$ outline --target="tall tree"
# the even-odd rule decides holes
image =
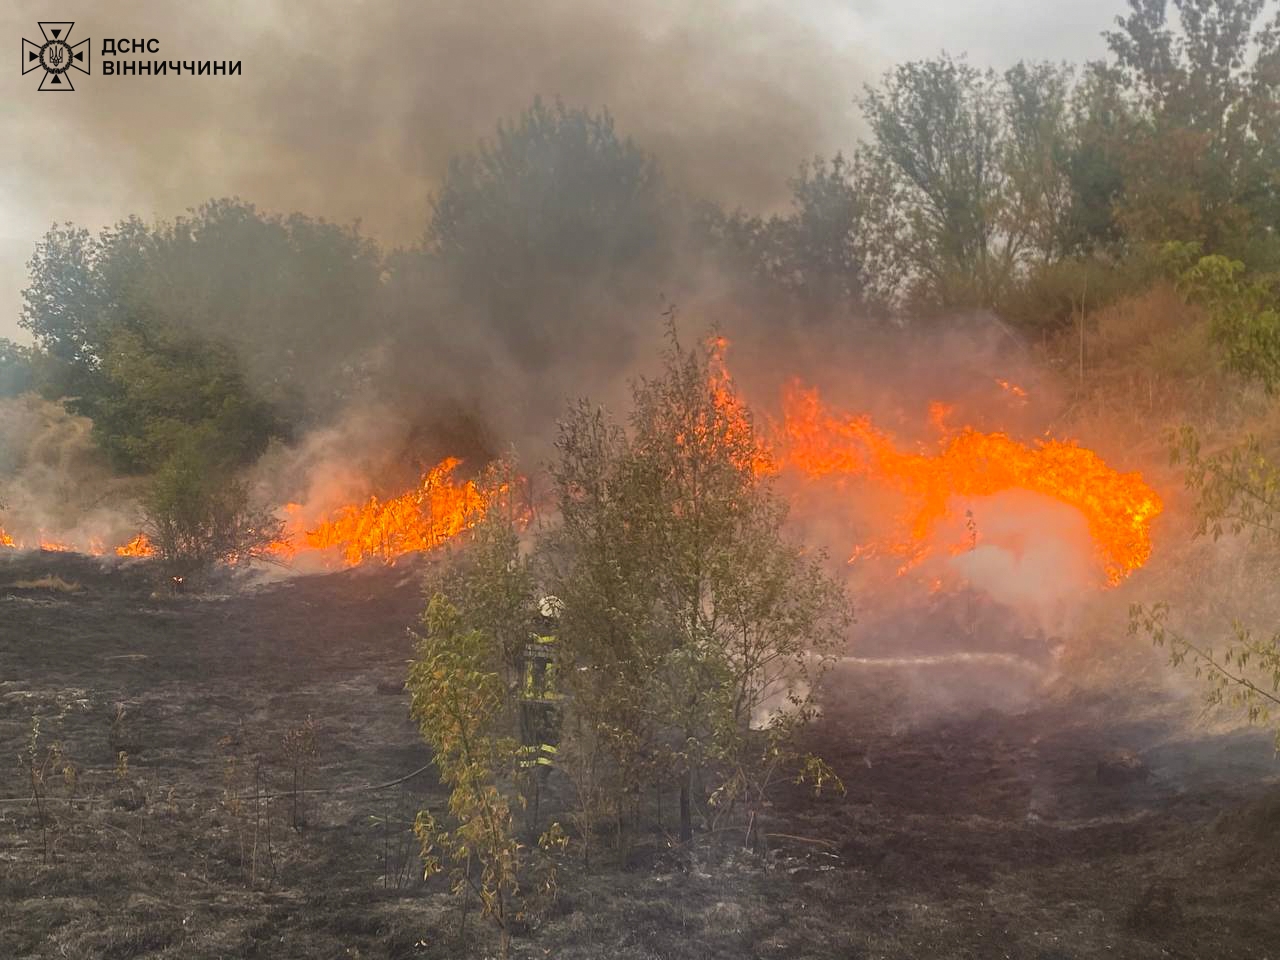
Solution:
[[[819,157],[804,161],[791,181],[791,210],[766,218],[737,212],[729,214],[711,206],[699,220],[702,235],[737,282],[747,281],[752,296],[775,294],[786,300],[779,312],[789,312],[806,320],[872,316],[883,313],[897,292],[890,268],[884,262],[881,224],[888,195],[887,185],[876,180],[877,170],[863,152],[850,157],[839,154],[829,160]]]
[[[1100,62],[1085,64],[1079,81],[1073,89],[1070,102],[1071,148],[1066,161],[1066,172],[1071,185],[1072,207],[1066,242],[1066,250],[1083,255],[1117,251],[1123,236],[1116,222],[1115,211],[1124,191],[1124,149],[1135,124],[1134,107],[1125,96],[1117,71]]]
[[[1005,73],[1004,82],[1007,132],[1004,162],[1012,203],[1007,217],[1009,230],[1025,224],[1029,253],[1041,263],[1053,262],[1072,252],[1078,241],[1073,228],[1076,198],[1069,167],[1075,148],[1071,109],[1074,76],[1072,69],[1048,63],[1019,63]]]
[[[44,355],[39,365],[43,390],[63,399],[69,411],[91,418],[95,438],[118,468],[141,473],[157,469],[190,431],[200,431],[212,454],[230,468],[251,461],[282,428],[271,406],[247,382],[239,355],[223,341],[209,338],[183,322],[189,316],[164,309],[154,291],[175,279],[161,270],[163,237],[134,217],[94,235],[71,225],[53,227],[38,245],[30,264],[31,280],[25,291],[21,324],[32,333]]]
[[[1006,122],[1000,78],[991,70],[982,71],[945,54],[937,58],[906,63],[887,73],[878,87],[867,86],[861,102],[874,136],[873,153],[890,173],[905,227],[897,253],[914,286],[917,301],[943,307],[993,303],[1030,246],[1029,226],[1011,205],[1005,169],[1007,151]]]
[[[378,310],[383,258],[378,246],[360,233],[358,225],[344,226],[295,213],[285,216],[267,213],[237,198],[211,201],[172,221],[155,225],[156,256],[146,265],[153,282],[147,291],[148,301],[160,316],[231,346],[242,357],[248,377],[262,393],[298,420],[320,419],[360,390],[366,359],[380,344],[381,324]]]
[[[612,116],[536,100],[514,123],[499,125],[495,138],[453,159],[434,202],[424,247],[440,266],[463,306],[480,309],[497,336],[531,362],[542,360],[581,333],[590,311],[582,309],[604,286],[625,285],[628,277],[642,276],[648,285],[668,254],[665,200],[655,159],[616,132]],[[561,312],[554,331],[537,319],[549,311]]]
[[[1132,141],[1125,166],[1126,184],[1118,218],[1131,236],[1150,243],[1172,239],[1201,242],[1207,249],[1237,256],[1254,263],[1274,261],[1279,250],[1276,229],[1280,212],[1280,140],[1277,136],[1277,98],[1280,94],[1280,9],[1266,17],[1271,0],[1174,0],[1178,21],[1176,29],[1169,21],[1167,0],[1129,0],[1130,13],[1117,19],[1117,29],[1105,33],[1121,80],[1142,111],[1145,129]]]
[[[372,323],[381,279],[381,254],[355,230],[296,215],[285,217],[265,214],[239,200],[218,200],[206,204],[173,221],[149,225],[134,216],[94,235],[70,224],[52,228],[35,249],[20,322],[51,357],[60,376],[54,387],[69,397],[86,396],[95,391],[110,342],[122,332],[160,326],[227,347],[237,356],[255,390],[299,420],[321,415],[351,392],[359,375],[359,360],[378,335]]]

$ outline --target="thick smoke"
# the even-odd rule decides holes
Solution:
[[[0,525],[10,537],[30,547],[44,543],[63,544],[83,550],[123,543],[138,530],[137,484],[116,477],[103,459],[90,434],[90,421],[67,413],[60,405],[30,395],[0,400]]]
[[[733,204],[768,207],[785,200],[785,180],[801,157],[849,145],[859,130],[853,95],[885,66],[875,54],[825,29],[825,4],[800,17],[791,4],[761,0],[714,0],[694,6],[669,0],[546,0],[534,4],[500,0],[401,2],[353,5],[345,2],[184,4],[146,0],[126,6],[99,4],[62,14],[76,20],[76,36],[93,37],[94,73],[56,107],[33,96],[16,97],[0,119],[0,134],[14,151],[12,168],[33,234],[54,218],[108,222],[129,213],[172,215],[211,196],[238,194],[277,211],[300,210],[342,221],[361,219],[372,234],[392,244],[420,238],[430,197],[453,154],[492,134],[496,120],[519,113],[536,93],[592,109],[608,106],[625,131],[662,158],[669,179],[693,193]],[[242,60],[242,78],[109,78],[101,75],[100,53],[103,37],[159,39],[158,60]],[[20,0],[7,8],[7,36],[30,35],[51,13],[35,0]]]
[[[51,220],[72,219],[92,229],[130,214],[168,218],[211,197],[239,195],[273,212],[298,210],[342,222],[356,221],[386,248],[421,240],[450,157],[469,150],[540,95],[591,110],[610,109],[621,133],[659,159],[666,192],[765,211],[786,206],[787,180],[804,157],[853,145],[861,129],[853,96],[886,65],[876,53],[825,27],[837,11],[822,2],[803,12],[773,0],[717,0],[694,7],[669,0],[512,2],[351,4],[326,0],[305,7],[247,2],[192,6],[147,0],[137,4],[74,11],[76,36],[93,37],[94,73],[52,109],[33,95],[0,116],[0,134],[12,147],[22,207],[10,219],[29,225],[28,247]],[[689,304],[693,285],[653,275],[632,289],[577,290],[573,309],[586,312],[568,349],[557,343],[540,362],[495,336],[473,304],[452,302],[436,285],[402,313],[421,319],[408,334],[368,345],[380,382],[330,429],[354,426],[350,443],[366,449],[373,405],[404,428],[383,453],[425,457],[437,438],[480,423],[491,445],[479,455],[513,442],[537,461],[565,400],[588,395],[617,406],[636,357],[651,357],[660,337],[664,296]],[[130,54],[127,59],[242,60],[243,76],[232,78],[109,78],[101,74],[101,45],[105,38],[158,38],[159,54]],[[9,10],[10,34],[31,33],[50,13],[31,0],[21,0]],[[554,330],[566,316],[531,317],[530,326]]]

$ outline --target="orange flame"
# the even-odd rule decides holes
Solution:
[[[296,504],[286,507],[286,539],[272,546],[272,552],[283,558],[293,558],[304,550],[335,551],[345,565],[354,566],[372,558],[388,562],[407,553],[433,549],[474,525],[482,518],[487,507],[486,497],[473,480],[458,482],[452,476],[461,461],[455,458],[446,458],[426,473],[417,487],[393,499],[384,501],[375,496],[363,504],[343,507],[312,529],[307,529],[300,516],[301,510]]]
[[[1028,395],[1026,390],[1016,384],[1004,379],[996,378],[995,382],[1000,386],[1002,390],[1018,400],[1025,403],[1028,399]]]
[[[51,536],[42,531],[37,534],[34,540],[28,541],[14,537],[0,527],[0,547],[21,550],[38,550],[50,552],[81,552],[94,555],[104,552],[101,540],[97,538],[91,538],[85,543],[73,542]]]
[[[126,543],[115,548],[114,553],[118,556],[136,558],[155,556],[156,551],[155,546],[145,533],[139,533]]]
[[[384,501],[372,496],[365,504],[344,506],[312,526],[304,520],[302,507],[294,503],[285,506],[285,537],[269,546],[267,553],[289,561],[305,551],[335,556],[341,565],[352,566],[374,558],[388,563],[407,553],[433,549],[477,523],[491,505],[488,499],[508,493],[505,486],[487,494],[472,480],[458,482],[453,475],[461,461],[455,458],[447,458],[425,473],[417,487],[393,499]],[[41,550],[63,552],[78,551],[96,555],[111,552],[123,558],[145,558],[157,555],[156,545],[142,532],[109,552],[99,539],[73,544],[41,534],[36,542]],[[23,549],[29,546],[0,529],[0,547]]]
[[[1160,498],[1138,473],[1120,473],[1105,463],[1097,454],[1070,441],[1038,440],[1026,445],[1003,433],[983,433],[971,427],[945,431],[937,453],[903,453],[889,435],[875,428],[867,416],[838,415],[824,408],[817,391],[793,384],[785,397],[783,436],[786,462],[811,477],[866,478],[896,491],[906,500],[905,539],[886,548],[902,558],[901,574],[918,565],[930,551],[929,538],[936,526],[947,517],[952,497],[982,497],[1013,489],[1023,489],[1046,495],[1079,509],[1100,552],[1108,582],[1116,585],[1146,562],[1151,553],[1150,524],[1163,508]],[[935,425],[942,426],[941,417],[934,415]]]
[[[737,393],[725,361],[728,340],[723,337],[716,337],[710,341],[711,354],[709,364],[710,383],[713,401],[717,414],[725,421],[724,436],[731,448],[740,451],[736,465],[739,469],[748,468],[754,475],[759,476],[776,473],[778,465],[768,443],[755,433],[749,409]]]

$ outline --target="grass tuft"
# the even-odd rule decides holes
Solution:
[[[50,590],[65,593],[78,593],[82,588],[79,583],[67,581],[60,577],[49,574],[33,579],[19,580],[8,585],[14,589],[35,590],[33,589]]]

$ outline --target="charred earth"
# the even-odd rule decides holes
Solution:
[[[487,934],[473,903],[468,917],[440,879],[423,883],[409,826],[417,809],[443,801],[402,691],[411,627],[422,607],[418,564],[366,567],[201,595],[157,593],[146,562],[118,563],[65,554],[15,552],[0,558],[0,750],[7,759],[0,793],[0,958],[432,957],[484,956]],[[767,855],[742,853],[727,839],[684,870],[666,853],[658,825],[626,864],[562,871],[560,896],[547,919],[515,940],[514,955],[580,958],[1029,958],[1266,958],[1280,945],[1280,779],[1269,738],[1249,732],[1211,737],[1183,724],[1187,706],[1141,688],[1107,692],[1044,682],[1033,660],[902,658],[837,666],[812,739],[845,780],[847,795],[815,800],[799,786],[779,790],[769,811]],[[13,758],[62,745],[36,806],[27,772]],[[1012,687],[1023,693],[1000,704],[982,691]],[[313,752],[299,751],[310,717]]]

